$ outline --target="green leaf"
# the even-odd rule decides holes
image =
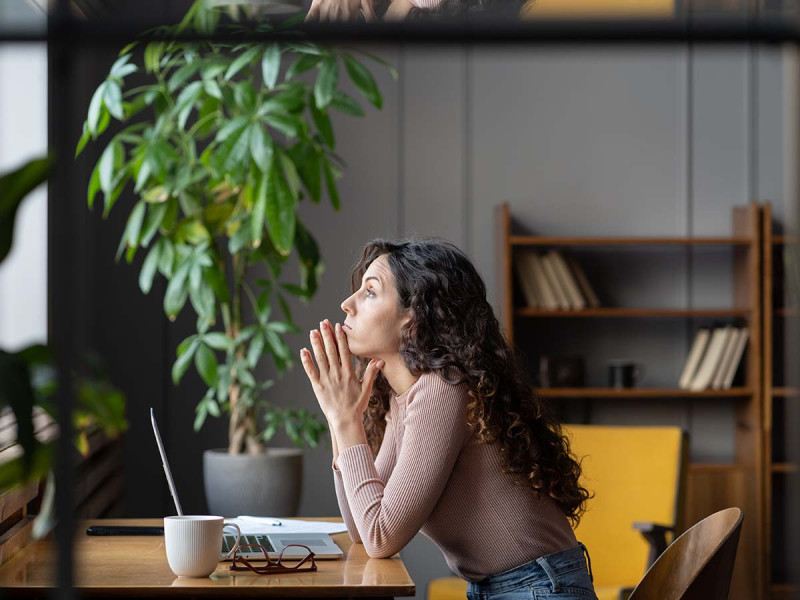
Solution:
[[[322,60],[322,56],[318,55],[303,55],[294,63],[288,69],[285,76],[285,80],[290,80],[294,78],[298,75],[314,67]]]
[[[226,351],[230,349],[232,345],[232,340],[225,333],[219,332],[211,332],[203,335],[203,341],[213,349]]]
[[[118,143],[113,139],[106,147],[98,162],[100,186],[103,192],[107,197],[111,195],[116,161],[116,150]]]
[[[232,131],[226,133],[226,137],[224,141],[218,149],[216,158],[225,169],[235,169],[243,164],[249,152],[250,148],[249,137],[250,139],[250,129],[246,120],[240,126]]]
[[[100,189],[99,164],[99,160],[93,171],[89,182],[87,194],[88,205],[91,210],[93,208],[94,200],[97,193]]]
[[[262,76],[264,85],[269,89],[273,89],[276,83],[280,68],[281,52],[279,45],[274,43],[268,47],[263,56],[262,61]]]
[[[224,76],[224,80],[229,80],[256,57],[260,51],[258,47],[251,47],[235,59],[227,70]]]
[[[301,143],[291,149],[291,154],[294,162],[298,168],[300,176],[313,203],[319,204],[321,195],[321,169],[320,158],[315,148],[309,146]]]
[[[198,372],[209,387],[214,388],[217,382],[217,362],[214,353],[209,347],[204,344],[200,344],[195,355],[195,365]]]
[[[271,176],[274,171],[263,172],[260,178],[256,190],[255,200],[252,211],[252,216],[250,220],[251,232],[251,237],[254,247],[259,247],[261,243],[265,217],[267,206],[267,199]]]
[[[300,122],[297,118],[290,115],[285,115],[274,113],[262,116],[264,121],[282,133],[289,137],[297,137],[298,133],[298,127],[300,126]]]
[[[134,72],[138,69],[136,66],[128,63],[131,57],[130,53],[123,53],[115,62],[112,66],[109,73],[112,78],[121,79]]]
[[[300,42],[291,42],[287,44],[290,49],[297,53],[302,54],[308,54],[312,55],[323,56],[326,54],[323,49],[314,45],[310,43]]]
[[[186,63],[174,72],[174,74],[170,77],[167,88],[170,93],[181,87],[198,69],[200,66],[200,62],[193,62],[191,63]]]
[[[334,148],[335,140],[332,126],[329,118],[326,112],[318,108],[317,104],[313,96],[310,103],[311,112],[313,120],[324,142],[332,149]]]
[[[88,142],[91,136],[91,132],[89,130],[87,122],[84,122],[83,127],[82,135],[76,147],[74,158],[76,158],[82,151]]]
[[[166,238],[161,238],[158,243],[163,243],[163,247],[160,254],[160,258],[158,264],[158,270],[164,277],[169,278],[171,277],[173,272],[174,252],[172,241]]]
[[[143,247],[147,247],[162,223],[168,207],[166,203],[148,205],[147,213],[141,238],[141,244]]]
[[[336,109],[344,113],[356,116],[362,117],[366,114],[363,109],[356,100],[340,90],[335,90],[333,98],[331,102],[331,107]]]
[[[248,349],[247,360],[251,368],[254,368],[261,357],[263,353],[265,342],[264,336],[259,333],[251,341]]]
[[[319,73],[314,88],[314,96],[317,108],[324,109],[331,103],[338,79],[338,66],[335,55],[326,58],[319,66]]]
[[[157,71],[165,48],[165,42],[159,42],[151,42],[145,47],[144,60],[145,68],[147,72],[153,72]]]
[[[50,171],[51,161],[46,158],[33,160],[14,170],[0,177],[0,264],[6,258],[11,248],[16,215],[18,208],[27,195],[42,183],[46,181]]]
[[[334,175],[331,169],[331,166],[327,159],[323,156],[323,169],[326,183],[330,200],[334,210],[338,211],[340,208],[340,201]]]
[[[136,205],[129,216],[123,236],[124,242],[121,248],[126,246],[134,249],[138,247],[139,242],[139,238],[144,220],[146,204],[140,200]],[[121,250],[118,250],[116,260],[120,260]]]
[[[282,255],[286,256],[290,253],[295,234],[295,223],[296,219],[295,202],[283,178],[277,168],[273,166],[267,187],[266,204],[266,220],[270,237],[275,247]]]
[[[353,82],[366,99],[370,102],[377,108],[382,108],[382,98],[375,81],[368,69],[351,56],[347,54],[343,54],[343,58],[347,72]]]
[[[243,328],[235,340],[233,345],[238,346],[245,342],[258,332],[258,325],[250,325]]]
[[[265,333],[267,340],[274,354],[284,359],[289,359],[291,353],[285,343],[278,334],[270,330],[266,330]]]
[[[263,174],[267,173],[270,169],[274,149],[272,139],[265,135],[260,123],[254,122],[250,127],[250,133],[249,137],[251,157]]]
[[[178,353],[179,355],[172,368],[172,378],[174,385],[178,385],[181,379],[190,365],[195,353],[200,346],[200,340],[195,337],[184,351]]]
[[[287,183],[293,199],[297,199],[299,196],[299,176],[293,160],[283,152],[280,152],[279,155],[281,168],[285,179]]]
[[[184,306],[188,296],[187,281],[188,272],[191,265],[190,261],[186,260],[179,266],[170,280],[167,289],[164,300],[164,310],[170,320],[174,321],[177,315]]]
[[[282,294],[277,293],[278,299],[282,310],[285,317],[288,321],[292,320],[291,310],[288,304]]]
[[[103,101],[109,112],[117,119],[121,121],[124,120],[124,112],[122,106],[122,95],[120,87],[118,83],[114,81],[108,81],[105,87],[105,91]]]
[[[100,120],[101,112],[103,108],[103,101],[107,84],[107,82],[103,82],[95,91],[90,102],[87,120],[88,128],[92,135],[98,135],[97,127]]]
[[[267,329],[275,332],[280,334],[293,333],[299,333],[301,332],[300,328],[292,323],[279,321],[270,321],[266,326]]]
[[[139,287],[144,294],[148,294],[151,289],[157,269],[163,245],[155,244],[146,257],[141,269],[139,277]]]
[[[226,281],[223,274],[216,265],[203,270],[203,275],[206,282],[209,285],[220,302],[225,303],[229,303],[229,294]]]
[[[196,102],[203,90],[203,84],[199,81],[194,81],[185,87],[177,98],[174,110],[178,112],[178,128],[184,129],[190,113]]]
[[[196,406],[196,416],[193,424],[193,428],[195,432],[199,432],[203,425],[208,414],[208,410],[206,402],[202,401]]]

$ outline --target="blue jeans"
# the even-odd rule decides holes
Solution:
[[[477,582],[468,582],[467,599],[472,600],[597,600],[593,585],[593,578],[588,550],[580,541],[578,546],[544,556],[505,572],[492,575]]]

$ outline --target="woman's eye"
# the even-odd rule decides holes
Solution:
[[[370,296],[370,294],[373,298],[375,296],[374,292],[370,289],[369,288],[366,292],[367,296]]]

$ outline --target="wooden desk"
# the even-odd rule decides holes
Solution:
[[[249,572],[230,574],[228,568],[230,562],[220,562],[214,574],[207,578],[178,578],[169,570],[163,536],[87,536],[84,529],[92,524],[162,525],[162,519],[109,519],[82,521],[76,533],[74,555],[76,592],[83,596],[124,597],[204,597],[333,598],[386,598],[415,595],[415,586],[398,554],[388,559],[373,559],[368,556],[362,544],[353,544],[346,532],[331,535],[344,552],[344,558],[336,560],[317,560],[318,571],[294,574],[258,575]],[[43,540],[30,544],[0,568],[0,597],[46,597],[55,585],[55,550],[53,541]],[[340,518],[313,519],[340,522]]]

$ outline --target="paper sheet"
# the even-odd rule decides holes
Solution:
[[[347,531],[345,524],[325,521],[297,520],[268,517],[240,516],[232,519],[226,519],[226,523],[234,523],[238,525],[243,533],[324,533],[333,534]],[[273,525],[274,521],[279,521],[281,525]]]

